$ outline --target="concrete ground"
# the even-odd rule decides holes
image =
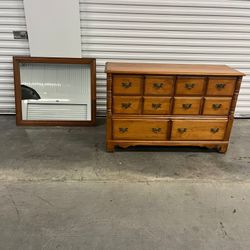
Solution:
[[[66,249],[127,250],[168,249],[173,250],[214,249],[250,249],[250,136],[249,130],[250,120],[235,120],[229,151],[224,155],[210,150],[195,148],[170,148],[138,147],[125,150],[118,150],[114,153],[105,153],[105,119],[99,119],[96,127],[85,128],[33,127],[15,127],[15,116],[0,116],[0,250],[11,249]]]

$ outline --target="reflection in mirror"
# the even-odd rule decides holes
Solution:
[[[22,120],[44,120],[51,121],[49,120],[76,121],[91,121],[91,69],[90,64],[65,64],[43,63],[20,63],[20,70],[21,94],[21,104]]]

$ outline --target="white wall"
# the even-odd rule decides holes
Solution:
[[[29,38],[30,52],[31,56],[46,57],[75,57],[80,58],[81,56],[80,26],[79,5],[79,0],[39,0],[24,0],[25,14]]]

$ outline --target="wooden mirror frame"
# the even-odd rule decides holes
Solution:
[[[16,125],[45,126],[91,126],[95,125],[96,119],[96,59],[90,58],[61,58],[39,57],[24,57],[14,56],[13,59],[14,81],[15,91],[15,96],[16,118]],[[20,67],[21,63],[36,63],[57,64],[89,64],[91,72],[91,120],[82,121],[60,120],[22,120],[21,95],[21,88]]]

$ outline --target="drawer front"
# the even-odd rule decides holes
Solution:
[[[139,76],[123,75],[114,75],[113,78],[113,92],[114,94],[129,95],[139,95],[142,93],[143,83],[143,77]]]
[[[163,114],[170,114],[171,100],[171,98],[169,97],[144,97],[143,113],[146,114],[150,114],[154,115],[154,114],[158,115]]]
[[[176,95],[202,95],[204,91],[205,82],[205,78],[203,77],[177,77],[176,90]]]
[[[151,77],[147,76],[145,80],[145,95],[171,95],[173,91],[174,83],[174,78],[172,77]]]
[[[174,122],[173,120],[171,135],[171,140],[185,141],[188,140],[192,141],[192,140],[196,141],[201,140],[199,141],[206,140],[212,141],[215,140],[223,140],[226,129],[227,124],[227,120],[216,121],[212,120],[175,120]]]
[[[236,82],[236,78],[235,77],[229,78],[214,77],[210,77],[208,83],[207,91],[207,95],[222,96],[232,96],[234,92]]]
[[[231,102],[232,98],[228,97],[224,97],[219,98],[213,97],[206,97],[205,100],[203,112],[204,115],[228,115],[228,114],[230,110]]]
[[[142,101],[141,97],[127,96],[114,96],[113,99],[113,112],[119,114],[140,114],[141,112],[141,106]]]
[[[175,97],[174,99],[174,103],[173,114],[184,115],[189,115],[194,114],[198,115],[200,111],[201,102],[201,98],[199,97]]]
[[[130,120],[114,119],[113,122],[113,137],[114,139],[135,140],[166,140],[167,136],[168,121],[144,120]]]

